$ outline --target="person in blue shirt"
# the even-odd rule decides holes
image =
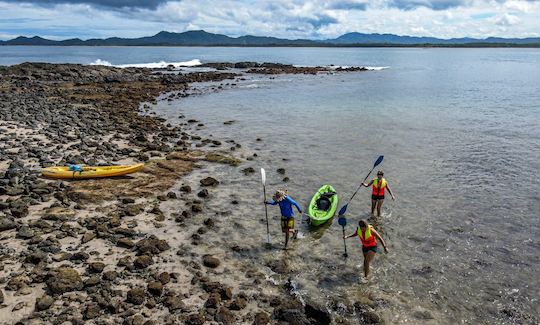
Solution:
[[[295,206],[299,213],[302,214],[301,206],[289,196],[287,194],[287,190],[277,190],[273,197],[273,201],[265,201],[265,204],[274,205],[279,205],[282,217],[281,218],[281,226],[282,230],[285,234],[285,248],[287,248],[288,243],[290,234],[292,234],[294,239],[299,231],[294,230],[294,215],[293,206]]]

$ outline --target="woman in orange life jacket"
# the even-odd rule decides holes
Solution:
[[[362,248],[364,259],[364,274],[366,281],[370,272],[370,265],[377,251],[377,239],[381,242],[385,253],[388,253],[388,250],[384,240],[376,230],[364,220],[360,220],[356,229],[355,233],[343,237],[345,239],[358,236],[362,244]]]
[[[381,210],[382,206],[385,197],[384,194],[386,188],[391,196],[392,200],[396,200],[386,180],[383,176],[384,174],[382,170],[377,171],[377,178],[374,179],[367,184],[362,182],[362,185],[366,187],[372,186],[372,205],[371,214],[374,215],[375,207],[377,210],[377,214],[379,218],[381,215]]]

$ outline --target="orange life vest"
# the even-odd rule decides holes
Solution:
[[[372,233],[373,227],[369,224],[365,232],[363,234],[360,227],[357,228],[357,234],[359,237],[364,248],[365,247],[372,247],[377,246],[376,238],[375,237]]]
[[[387,188],[387,183],[385,179],[383,178],[380,185],[379,186],[379,182],[378,178],[375,178],[373,181],[372,190],[372,194],[378,196],[383,196],[385,191],[386,186]]]

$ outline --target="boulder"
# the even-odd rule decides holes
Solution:
[[[127,292],[127,302],[131,303],[135,305],[140,305],[144,302],[145,298],[145,294],[143,289],[139,288],[135,288],[130,290]]]
[[[46,282],[48,288],[52,293],[57,294],[61,294],[72,291],[77,290],[81,290],[83,287],[83,282],[79,274],[75,269],[68,267],[59,267],[49,272],[47,281]]]
[[[205,198],[209,196],[209,191],[207,189],[203,189],[197,193],[197,196],[203,198]]]
[[[216,321],[225,325],[232,325],[236,323],[235,317],[231,311],[230,311],[225,307],[221,307],[218,311],[215,316]]]
[[[312,303],[306,303],[304,310],[307,317],[313,320],[312,324],[322,325],[326,324],[330,324],[332,322],[332,318],[330,313],[324,306],[320,306],[316,304]]]
[[[60,207],[53,207],[46,209],[44,213],[43,219],[55,221],[66,221],[72,219],[76,214],[77,213],[73,210],[68,208]]]
[[[210,255],[204,255],[203,258],[203,264],[207,267],[211,268],[215,268],[219,266],[220,264],[220,260],[217,258]]]
[[[146,268],[154,263],[151,256],[147,255],[141,255],[143,256],[139,256],[135,259],[134,264],[135,268],[139,269],[143,269]]]
[[[4,231],[13,229],[17,228],[17,224],[18,225],[13,219],[3,216],[0,216],[0,231]]]
[[[41,311],[49,309],[53,304],[54,302],[54,298],[48,295],[45,295],[41,297],[36,299],[36,302],[35,307],[37,311]]]
[[[270,321],[270,319],[267,313],[263,312],[259,312],[255,315],[255,319],[253,325],[265,325],[269,323]]]
[[[212,177],[207,177],[201,180],[200,181],[200,182],[202,186],[212,186],[214,187],[218,185],[219,183],[219,181]]]
[[[137,251],[141,254],[149,254],[147,253],[154,255],[161,253],[163,251],[170,249],[170,247],[166,241],[164,240],[160,240],[156,237],[155,236],[151,236],[148,238],[143,239],[136,243]]]
[[[88,264],[88,271],[91,273],[100,273],[104,270],[105,266],[105,264],[101,262],[94,262]]]
[[[148,283],[147,288],[148,292],[155,296],[159,296],[162,294],[163,290],[163,285],[161,282],[156,281]]]

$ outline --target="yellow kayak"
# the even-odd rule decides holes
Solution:
[[[42,176],[55,179],[83,179],[107,177],[121,176],[139,171],[144,168],[144,163],[122,166],[81,166],[82,171],[73,171],[69,166],[55,167],[50,167],[42,169]]]

